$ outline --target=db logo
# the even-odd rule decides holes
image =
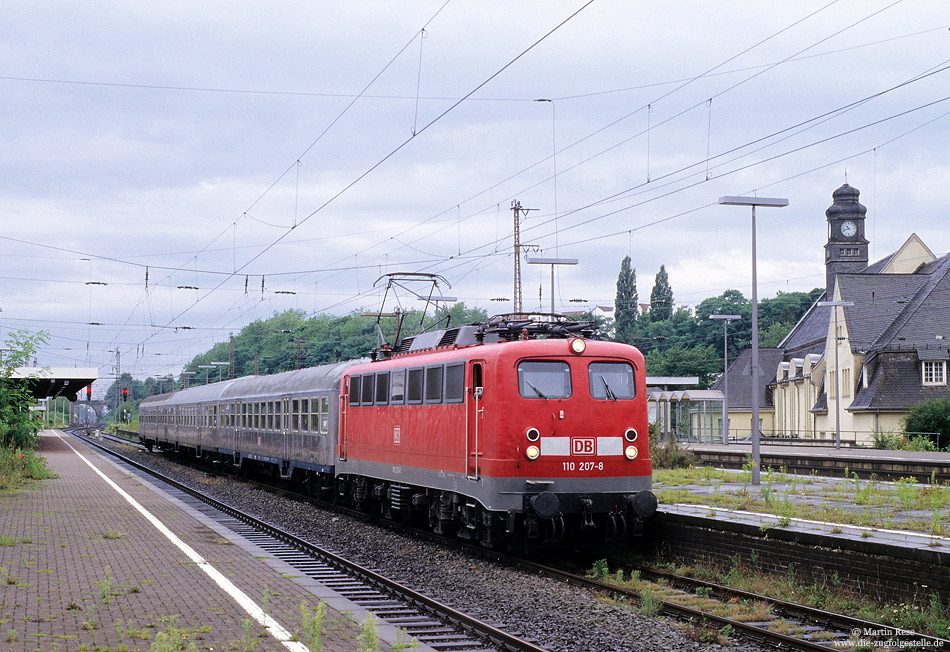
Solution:
[[[571,451],[572,455],[595,455],[595,438],[571,438]]]

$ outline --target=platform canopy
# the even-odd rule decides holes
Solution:
[[[79,392],[84,388],[92,384],[98,377],[98,368],[43,367],[17,367],[10,378],[24,380],[33,396],[38,399],[47,398],[64,397],[71,401],[75,401]]]

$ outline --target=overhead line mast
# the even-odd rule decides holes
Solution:
[[[511,203],[514,219],[514,313],[519,314],[523,312],[521,265],[520,221],[522,214],[526,215],[528,211],[538,209],[523,208],[518,200],[513,200]]]

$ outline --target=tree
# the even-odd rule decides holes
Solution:
[[[636,270],[631,268],[631,256],[624,256],[617,282],[617,290],[615,304],[615,318],[616,340],[630,343],[635,336],[638,306],[638,294],[636,284]]]
[[[688,347],[678,343],[669,348],[651,350],[646,357],[646,366],[647,374],[653,376],[699,376],[701,388],[708,388],[717,373],[721,372],[721,359],[712,347],[703,345],[692,347]]]
[[[918,404],[913,407],[905,420],[905,432],[911,437],[916,433],[922,433],[930,439],[939,450],[946,450],[950,445],[950,399],[940,398],[926,401]]]
[[[650,314],[651,321],[660,321],[668,319],[672,316],[673,310],[673,292],[669,282],[669,278],[664,265],[662,265],[655,278],[655,283],[651,292],[650,309]]]
[[[46,333],[31,334],[24,331],[16,331],[8,335],[0,364],[0,447],[15,449],[34,449],[37,443],[36,434],[42,426],[42,420],[28,409],[36,402],[25,381],[11,378],[16,368],[28,365],[39,346],[47,341]]]

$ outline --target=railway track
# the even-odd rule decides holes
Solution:
[[[679,620],[684,620],[709,633],[716,632],[748,638],[785,649],[815,651],[868,649],[888,643],[899,649],[933,649],[950,648],[950,641],[912,632],[904,632],[892,627],[782,601],[679,575],[636,566],[616,560],[609,561],[609,568],[622,572],[623,584],[610,583],[518,557],[510,556],[455,540],[447,541],[428,532],[380,519],[386,526],[411,532],[413,536],[435,539],[441,544],[466,550],[475,555],[520,568],[533,574],[540,574],[641,607],[645,595],[658,602],[658,611]],[[644,588],[644,579],[659,585],[676,589],[675,594],[661,599],[657,588]],[[750,606],[748,612],[731,617],[722,611],[736,611],[735,604]],[[285,495],[289,494],[285,488],[269,487]],[[299,499],[314,502],[310,497],[294,496]],[[366,514],[356,513],[360,517],[366,519]],[[117,439],[125,444],[129,440]]]
[[[221,502],[205,494],[154,471],[84,436],[83,441],[110,455],[121,464],[146,474],[145,479],[161,485],[164,490],[209,517],[259,546],[272,555],[373,613],[384,622],[404,630],[406,635],[436,650],[447,652],[492,652],[501,650],[513,652],[550,652],[549,650],[442,603],[356,563]]]

